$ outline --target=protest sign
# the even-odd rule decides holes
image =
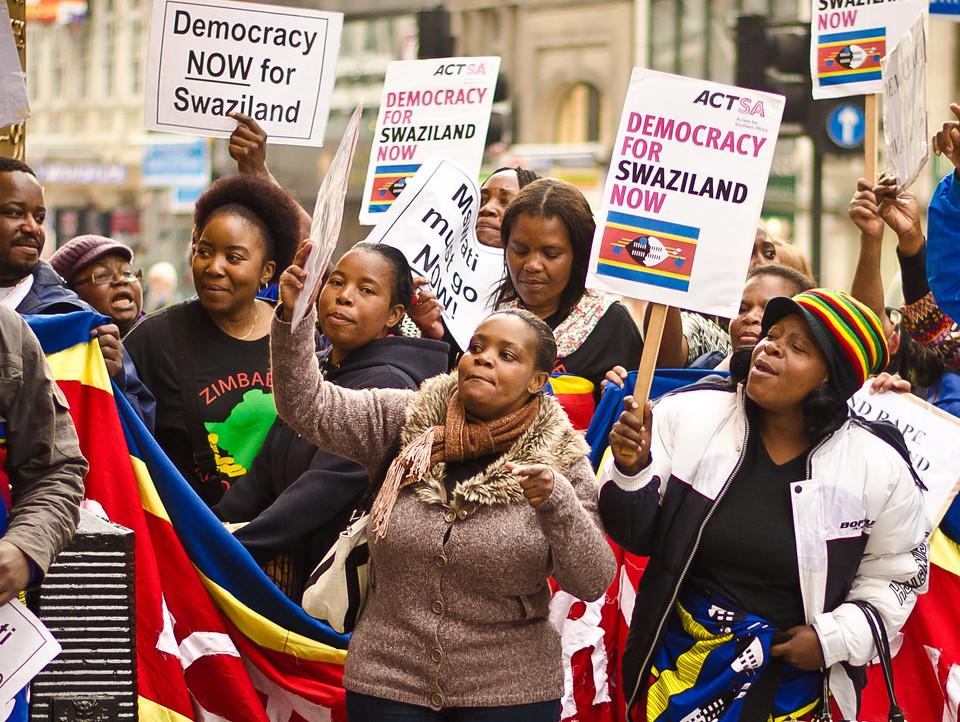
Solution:
[[[304,267],[307,276],[303,279],[303,289],[295,304],[292,317],[292,326],[297,329],[315,303],[320,284],[339,239],[342,222],[344,204],[348,188],[350,172],[358,138],[363,105],[359,104],[353,113],[329,168],[320,185],[314,207],[309,238],[314,245]]]
[[[415,274],[429,278],[431,288],[444,308],[442,316],[447,327],[461,348],[466,348],[477,325],[491,310],[491,293],[504,274],[503,249],[484,246],[477,240],[475,226],[479,205],[479,190],[472,174],[445,158],[434,157],[424,161],[398,200],[391,205],[366,240],[385,243],[403,252]]]
[[[887,421],[895,425],[904,437],[914,466],[928,490],[924,495],[926,509],[934,527],[938,524],[954,499],[960,484],[960,420],[908,393],[889,392],[869,394],[870,380],[850,399],[849,405],[856,414],[872,421]]]
[[[926,50],[924,17],[922,13],[882,62],[884,136],[888,164],[897,177],[900,188],[906,189],[912,184],[929,158],[926,100]]]
[[[588,287],[658,303],[728,317],[735,316],[748,266],[784,105],[783,96],[635,68],[626,98],[604,191],[598,225],[591,253]]]
[[[222,0],[154,0],[147,65],[145,125],[146,129],[223,137],[229,137],[237,122],[227,115],[232,112],[247,114],[259,123],[274,143],[314,146],[322,145],[334,81],[343,17],[340,13]]]
[[[4,76],[0,88],[0,128],[25,121],[29,116],[29,106],[24,74],[12,29],[8,8],[4,7],[0,9],[0,72]]]
[[[41,621],[20,602],[15,599],[0,607],[0,709],[5,705],[52,660],[60,653],[61,647]]]
[[[877,94],[882,91],[881,74],[881,60],[899,40],[926,7],[928,0],[902,0],[878,3],[861,0],[812,0],[812,15],[810,60],[813,95],[815,99],[844,97],[855,95]]]
[[[479,174],[500,63],[499,57],[465,57],[391,62],[387,69],[367,175],[359,219],[362,224],[376,224],[426,159],[439,154],[455,162],[474,178]]]

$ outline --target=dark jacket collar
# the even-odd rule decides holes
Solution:
[[[67,313],[77,311],[95,311],[90,305],[85,302],[73,291],[67,288],[64,281],[47,261],[40,260],[33,272],[33,285],[22,302],[18,305],[16,310],[21,314],[50,314]]]

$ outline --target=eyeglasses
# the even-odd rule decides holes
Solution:
[[[103,270],[98,271],[84,279],[73,282],[73,286],[77,286],[89,283],[102,286],[114,283],[116,279],[126,283],[132,283],[141,280],[143,276],[142,268],[128,267],[118,272]]]

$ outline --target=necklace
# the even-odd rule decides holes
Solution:
[[[249,330],[244,336],[238,337],[240,341],[248,339],[253,332],[256,327],[258,321],[259,315],[259,305],[255,300],[255,304],[256,312],[255,319],[253,324]]]

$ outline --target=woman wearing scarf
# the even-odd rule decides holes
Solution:
[[[877,609],[890,636],[900,629],[927,583],[927,520],[919,483],[898,430],[888,424],[869,424],[850,413],[846,400],[888,361],[885,341],[877,316],[847,294],[815,288],[792,297],[772,298],[765,307],[759,338],[747,369],[740,368],[735,353],[730,384],[679,392],[644,410],[642,421],[628,411],[639,410],[631,396],[610,436],[614,459],[602,469],[601,516],[612,539],[631,552],[651,557],[641,581],[622,665],[625,698],[634,720],[708,719],[718,722],[809,719],[818,707],[824,676],[844,718],[854,719],[864,676],[860,669],[875,653],[866,615],[850,601],[867,601]]]
[[[559,632],[548,619],[549,576],[572,595],[590,600],[601,597],[614,576],[615,563],[596,514],[596,488],[583,439],[575,432],[554,399],[541,394],[556,351],[550,329],[532,314],[517,310],[492,315],[479,326],[455,372],[429,380],[418,390],[344,389],[322,380],[315,360],[311,316],[295,329],[290,326],[291,309],[302,289],[303,264],[311,247],[306,243],[281,279],[282,303],[271,334],[273,374],[278,412],[293,428],[314,443],[360,463],[372,473],[393,457],[373,506],[370,543],[373,568],[367,603],[351,639],[343,678],[350,722],[389,719],[470,722],[485,720],[559,721],[563,681]]]

